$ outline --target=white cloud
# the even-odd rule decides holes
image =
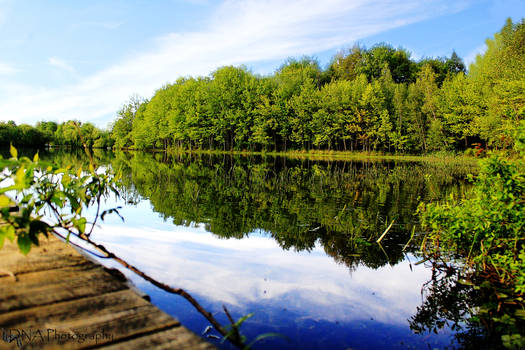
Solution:
[[[468,67],[473,63],[475,62],[476,58],[479,54],[483,54],[486,50],[487,48],[485,44],[484,44],[477,47],[468,54],[466,56],[464,60],[465,65]]]
[[[224,2],[212,17],[209,26],[198,32],[171,33],[156,39],[156,46],[152,51],[131,56],[119,63],[80,80],[77,84],[42,91],[36,94],[31,93],[32,88],[25,94],[10,95],[0,98],[0,107],[4,113],[17,121],[28,122],[43,119],[63,120],[74,118],[94,122],[102,126],[113,119],[115,111],[134,92],[149,98],[154,91],[165,83],[186,75],[205,75],[221,65],[236,65],[309,54],[340,48],[367,36],[428,18],[459,10],[463,5],[444,5],[438,0],[420,1],[391,1],[340,0],[254,1],[229,0]],[[64,62],[53,57],[49,63],[64,69],[73,69]]]
[[[56,67],[70,72],[74,72],[75,70],[72,66],[68,64],[63,60],[59,58],[55,57],[51,57],[49,58],[48,59],[48,63],[51,65]]]
[[[393,266],[387,265],[376,270],[362,266],[350,274],[347,267],[337,263],[325,254],[322,247],[317,246],[310,252],[284,251],[272,238],[258,237],[224,240],[199,228],[189,228],[174,226],[167,230],[127,225],[118,226],[102,224],[95,234],[95,240],[108,248],[130,263],[156,279],[175,287],[181,287],[197,295],[205,294],[207,301],[220,305],[226,303],[250,313],[250,305],[257,304],[264,305],[267,313],[291,299],[287,306],[288,310],[309,318],[334,322],[338,320],[346,322],[372,318],[383,323],[404,325],[421,301],[420,289],[422,284],[430,279],[430,271],[423,266],[413,266],[412,272],[406,261]],[[125,269],[124,272],[140,287],[147,283]],[[104,259],[103,263],[120,266]]]
[[[18,70],[12,66],[8,64],[1,62],[0,63],[0,75],[10,75],[14,74],[19,71]]]

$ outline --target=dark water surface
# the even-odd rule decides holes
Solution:
[[[431,278],[431,270],[424,264],[417,264],[420,239],[415,212],[419,203],[439,200],[451,194],[460,195],[466,187],[465,174],[476,169],[465,165],[376,161],[319,161],[278,158],[189,155],[169,157],[163,154],[129,153],[96,153],[99,164],[122,170],[125,186],[125,204],[121,211],[125,223],[116,217],[107,218],[94,235],[95,239],[156,279],[175,287],[184,288],[221,321],[227,323],[222,307],[226,306],[235,318],[254,313],[240,328],[249,340],[269,331],[282,336],[269,338],[255,344],[254,348],[321,349],[418,349],[441,348],[454,344],[452,331],[446,329],[436,334],[417,334],[413,331],[421,317],[414,319],[423,301],[422,288]],[[209,324],[184,298],[166,293],[130,273],[123,271],[142,290],[151,296],[152,302],[199,335]],[[80,164],[87,161],[82,156],[63,152],[42,155],[67,164]],[[394,224],[379,245],[376,241],[393,220]],[[212,338],[212,342],[225,349],[230,347]],[[208,335],[219,335],[212,330]]]

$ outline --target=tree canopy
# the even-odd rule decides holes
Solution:
[[[503,29],[487,42],[487,51],[478,57],[468,73],[461,58],[453,50],[450,57],[425,58],[415,62],[407,50],[382,43],[368,49],[357,45],[336,55],[324,71],[313,58],[289,59],[270,76],[257,76],[244,67],[222,66],[207,77],[180,79],[159,89],[149,101],[133,99],[119,112],[111,134],[117,148],[166,149],[170,148],[268,151],[307,150],[354,150],[423,153],[437,151],[462,151],[480,144],[483,148],[511,149],[513,145],[512,132],[524,117],[525,93],[524,23],[508,20]]]
[[[0,144],[22,146],[56,145],[145,149],[197,149],[271,151],[306,150],[372,151],[406,153],[420,153],[440,151],[463,151],[481,147],[487,149],[514,149],[513,133],[525,115],[525,20],[514,23],[509,19],[502,29],[486,42],[488,50],[478,56],[467,72],[461,59],[454,50],[449,57],[427,58],[415,61],[407,50],[382,43],[367,48],[357,45],[336,55],[326,69],[321,68],[318,61],[312,58],[288,59],[272,75],[262,76],[254,74],[245,67],[228,66],[219,68],[206,77],[185,77],[160,87],[149,100],[134,95],[121,107],[109,131],[100,130],[89,122],[69,121],[61,123],[40,122],[34,127],[13,122],[0,122]]]

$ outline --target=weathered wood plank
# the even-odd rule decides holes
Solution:
[[[118,280],[102,268],[86,260],[83,264],[52,270],[40,271],[17,275],[17,281],[12,280],[4,281],[0,284],[0,313],[6,312],[63,301],[98,295],[128,288],[125,282]]]
[[[67,322],[57,324],[56,328],[46,328],[46,333],[51,329],[51,336],[43,341],[25,345],[26,349],[53,349],[57,348],[64,349],[80,349],[89,346],[108,344],[123,338],[127,338],[181,326],[178,322],[152,305],[150,304],[135,308],[104,315],[95,314],[90,317],[78,319],[67,320]]]
[[[24,349],[73,349],[96,348],[127,349],[172,349],[176,348],[209,349],[213,346],[180,325],[178,321],[156,308],[130,288],[128,283],[121,273],[115,273],[87,259],[71,247],[55,238],[52,238],[31,252],[28,257],[21,255],[11,243],[0,252],[0,283],[0,336],[6,335],[0,339],[0,349],[18,349],[21,344]],[[20,335],[11,342],[6,342],[10,335]]]
[[[84,257],[66,244],[56,239],[52,239],[43,241],[41,247],[33,247],[30,253],[26,257],[18,251],[16,245],[8,243],[3,249],[0,249],[0,282],[2,277],[8,277],[12,274],[16,275],[24,273],[54,269],[69,266],[77,265],[86,261]]]
[[[103,348],[106,350],[145,349],[169,350],[174,349],[201,349],[199,350],[216,349],[212,344],[202,341],[202,339],[190,332],[185,327],[179,327],[177,328],[168,330],[115,344],[111,344]]]
[[[13,334],[21,334],[24,349],[79,349],[91,346],[108,344],[123,338],[127,338],[181,326],[178,322],[149,303],[135,308],[104,315],[95,314],[78,319],[71,319],[60,322],[32,328],[10,328]]]
[[[136,294],[126,288],[125,290],[69,301],[43,306],[39,306],[27,309],[1,314],[0,315],[0,326],[12,328],[34,328],[44,324],[47,327],[57,327],[61,324],[70,320],[79,319],[90,317],[95,314],[102,315],[112,314],[116,312],[133,309],[150,304],[142,298],[137,298]]]
[[[63,246],[63,242],[59,239],[53,236],[51,236],[48,238],[40,236],[40,246],[32,246],[31,252],[33,252],[51,249],[55,249],[58,247]],[[0,256],[9,255],[15,251],[20,251],[16,244],[12,243],[8,240],[5,240],[5,245],[0,251]],[[24,254],[19,253],[20,256],[24,257]],[[80,254],[79,253],[75,251],[76,254]],[[30,255],[26,256],[30,258]]]

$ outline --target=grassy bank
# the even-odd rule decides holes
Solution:
[[[379,161],[386,160],[394,161],[437,162],[435,161],[444,162],[467,163],[477,165],[479,158],[474,157],[461,154],[445,153],[434,153],[422,155],[400,154],[391,154],[379,152],[360,152],[316,150],[295,150],[283,152],[268,151],[270,152],[260,151],[238,150],[229,151],[196,149],[192,150],[182,149],[169,149],[167,154],[179,154],[183,153],[190,154],[204,154],[221,155],[226,154],[230,155],[253,156],[285,157],[295,159],[326,160],[375,160]],[[162,150],[151,150],[154,152],[165,152]]]

